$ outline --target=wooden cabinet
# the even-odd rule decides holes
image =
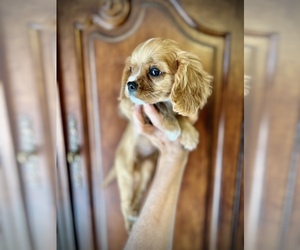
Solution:
[[[1,33],[0,54],[0,113],[1,121],[0,138],[0,249],[106,249],[122,249],[127,238],[120,209],[119,193],[115,182],[103,190],[102,182],[113,162],[115,150],[126,125],[126,121],[119,116],[117,110],[122,71],[126,58],[138,44],[151,37],[171,38],[177,41],[183,49],[197,54],[202,60],[205,70],[213,76],[213,93],[195,125],[200,134],[200,145],[190,155],[182,183],[174,228],[174,249],[243,249],[243,243],[243,27],[243,5],[241,1],[222,1],[126,0],[100,1],[88,0],[51,2],[34,0],[29,8],[22,1],[16,0],[10,6],[6,0],[0,4]]]
[[[245,97],[245,177],[245,226],[245,246],[249,249],[299,249],[299,243],[299,186],[299,120],[299,84],[297,79],[300,63],[299,56],[297,52],[299,45],[299,30],[296,24],[300,21],[298,13],[300,6],[298,1],[285,2],[279,1],[245,1],[245,74],[251,77],[249,95]]]
[[[56,18],[55,3],[46,1],[32,1],[29,7],[24,1],[1,1],[0,10],[1,27],[0,32],[1,36],[0,53],[1,129],[1,171],[1,199],[0,203],[1,229],[1,249],[54,249],[56,245],[56,212],[55,177],[56,172],[55,153],[55,119],[51,119],[56,113],[55,93],[56,47]]]
[[[120,210],[119,194],[115,183],[105,189],[100,188],[103,178],[113,163],[115,150],[127,122],[118,116],[117,110],[121,76],[125,59],[140,42],[152,37],[162,37],[174,39],[186,50],[193,52],[201,57],[204,67],[214,77],[213,93],[204,109],[201,111],[199,121],[195,124],[201,135],[201,141],[198,149],[191,153],[184,177],[180,194],[175,226],[174,249],[181,249],[228,249],[234,246],[239,249],[243,246],[242,233],[237,233],[243,230],[241,218],[242,170],[242,155],[241,142],[243,111],[243,45],[242,6],[228,2],[224,7],[223,17],[219,20],[212,17],[217,15],[218,4],[207,4],[204,10],[201,2],[183,1],[179,4],[175,1],[104,1],[100,6],[92,1],[79,1],[75,3],[65,1],[58,6],[59,48],[59,76],[63,99],[65,125],[67,126],[67,116],[72,115],[77,122],[78,136],[80,143],[79,159],[80,177],[71,176],[75,222],[79,248],[121,249],[127,238]],[[81,179],[80,186],[76,186],[77,178]],[[222,23],[222,18],[229,24]]]
[[[200,133],[200,143],[197,149],[191,152],[182,183],[177,209],[174,233],[174,249],[243,249],[245,231],[245,249],[299,249],[299,138],[299,92],[298,75],[299,65],[298,46],[299,1],[244,1],[219,0],[215,1],[169,0],[114,0],[42,1],[32,0],[29,5],[23,1],[17,0],[11,1],[5,0],[0,2],[0,232],[0,249],[122,249],[127,238],[120,209],[119,193],[115,182],[103,190],[102,182],[113,162],[115,150],[126,125],[126,121],[119,116],[117,110],[121,76],[125,59],[138,44],[151,37],[171,38],[177,41],[183,49],[197,54],[202,60],[204,68],[213,76],[213,92],[195,125]],[[248,95],[244,97],[244,78],[249,82]]]

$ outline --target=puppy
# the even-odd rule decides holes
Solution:
[[[125,67],[123,71],[121,90],[119,100],[120,102],[119,107],[122,114],[126,116],[129,122],[116,151],[114,166],[104,181],[106,186],[116,175],[120,194],[121,204],[121,208],[127,231],[130,232],[131,228],[139,213],[142,197],[147,185],[153,174],[158,156],[158,151],[145,136],[137,133],[133,125],[132,118],[133,105],[153,104],[158,111],[163,115],[163,131],[169,140],[174,141],[180,138],[180,142],[185,149],[190,151],[196,148],[199,140],[199,134],[192,124],[198,117],[198,110],[203,107],[211,93],[211,76],[205,72],[199,58],[194,54],[181,50],[179,46],[175,41],[169,39],[153,38],[144,42],[136,47],[131,56],[126,59]]]

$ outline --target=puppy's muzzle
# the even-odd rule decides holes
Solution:
[[[131,81],[127,83],[128,92],[130,93],[130,94],[135,92],[135,90],[136,92],[138,88],[138,84],[134,81]]]

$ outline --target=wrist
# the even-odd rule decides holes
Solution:
[[[180,159],[185,157],[189,152],[182,147],[182,145],[175,145],[177,146],[171,145],[169,148],[168,145],[164,145],[166,146],[162,148],[160,148],[160,155],[169,159],[176,158]]]
[[[181,149],[179,150],[164,150],[160,151],[159,161],[160,161],[168,165],[181,165],[186,163],[188,157],[189,151],[188,151]]]

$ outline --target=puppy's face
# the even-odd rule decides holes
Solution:
[[[202,107],[210,93],[210,83],[208,74],[203,71],[200,60],[194,55],[181,50],[176,42],[169,39],[153,38],[139,45],[133,52],[131,57],[127,58],[123,74],[122,81],[121,98],[129,98],[134,104],[143,104],[148,103],[153,104],[159,102],[172,101],[174,111],[184,115],[189,115],[197,111],[198,107]]]
[[[123,74],[123,80],[122,85],[126,97],[130,98],[133,103],[140,104],[150,103],[151,104],[168,100],[174,80],[174,75],[177,69],[175,49],[167,48],[166,44],[156,39],[152,39],[138,46],[132,53],[131,57],[127,58],[125,68]]]

